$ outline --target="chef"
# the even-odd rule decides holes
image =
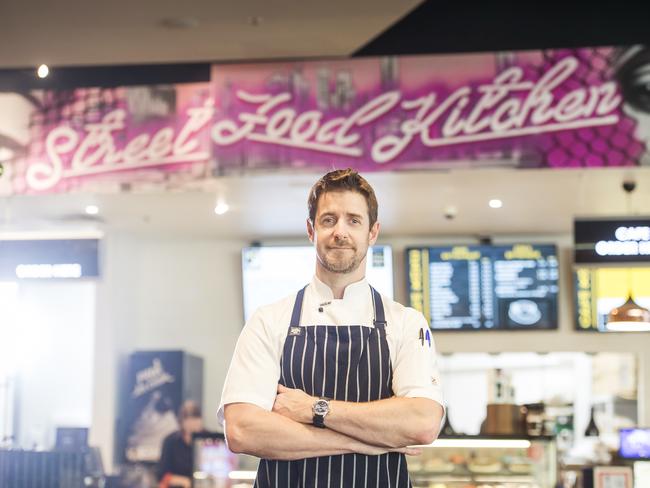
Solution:
[[[376,242],[379,233],[378,206],[374,190],[355,170],[345,169],[327,173],[311,189],[308,200],[307,233],[316,250],[315,274],[311,282],[291,296],[257,310],[245,326],[238,340],[224,387],[218,414],[232,451],[261,457],[255,487],[410,487],[405,455],[417,455],[421,451],[410,446],[429,444],[437,437],[443,415],[442,398],[436,363],[435,346],[425,319],[421,313],[401,305],[371,288],[365,277],[367,249]]]

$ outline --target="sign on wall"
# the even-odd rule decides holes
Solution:
[[[0,158],[7,172],[0,180],[0,194],[81,191],[137,191],[151,189],[183,189],[228,173],[279,170],[319,171],[341,166],[370,171],[494,165],[522,168],[548,168],[634,166],[650,162],[646,144],[650,138],[650,108],[641,75],[650,64],[649,48],[636,46],[627,48],[595,48],[436,56],[415,56],[243,65],[214,65],[210,83],[138,87],[37,92],[17,103],[18,94],[0,95],[0,107],[28,112],[0,121]]]
[[[650,218],[638,218],[578,219],[574,221],[574,261],[579,264],[628,263],[650,263]]]
[[[18,279],[65,279],[96,278],[100,276],[99,269],[99,239],[44,239],[40,240],[0,240],[0,280],[12,281]]]
[[[203,358],[180,351],[137,351],[129,355],[128,374],[126,381],[126,390],[120,399],[121,407],[121,430],[118,442],[119,460],[136,463],[141,462],[155,463],[159,461],[163,442],[166,436],[180,429],[177,416],[179,409],[185,400],[191,400],[201,408],[203,397]]]

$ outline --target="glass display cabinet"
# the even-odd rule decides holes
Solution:
[[[414,488],[554,488],[557,480],[557,453],[555,439],[551,437],[458,436],[437,439],[433,444],[422,447],[423,451],[421,456],[407,457],[408,466]]]

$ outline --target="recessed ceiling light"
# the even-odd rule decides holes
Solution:
[[[229,205],[224,202],[220,202],[215,206],[214,210],[215,214],[219,215],[223,215],[224,214],[229,210]]]
[[[248,19],[249,26],[250,25],[255,27],[258,26],[263,22],[263,18],[260,16],[250,16]]]
[[[489,206],[492,208],[497,209],[501,208],[503,206],[503,202],[499,199],[491,199],[489,202]]]
[[[0,147],[0,162],[7,161],[11,159],[14,155],[14,151],[5,147]],[[2,174],[1,172],[0,175]]]
[[[46,64],[42,64],[38,67],[37,72],[37,76],[42,79],[47,77],[49,74],[49,68]]]
[[[96,215],[99,213],[99,209],[98,206],[94,205],[87,205],[85,209],[86,214],[91,215]]]
[[[198,26],[199,22],[196,18],[192,17],[172,17],[168,18],[164,18],[158,22],[161,27],[173,30],[181,30],[194,28]]]

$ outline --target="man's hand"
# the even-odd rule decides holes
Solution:
[[[380,455],[389,452],[395,452],[402,453],[409,456],[418,456],[422,454],[422,449],[414,447],[392,448],[388,448],[384,447],[368,445],[368,444],[361,443],[361,447],[357,449],[357,453],[361,454],[370,455]]]
[[[290,389],[278,383],[277,395],[273,406],[272,411],[299,423],[308,424],[312,424],[313,418],[313,413],[312,408],[317,399],[298,389]]]

